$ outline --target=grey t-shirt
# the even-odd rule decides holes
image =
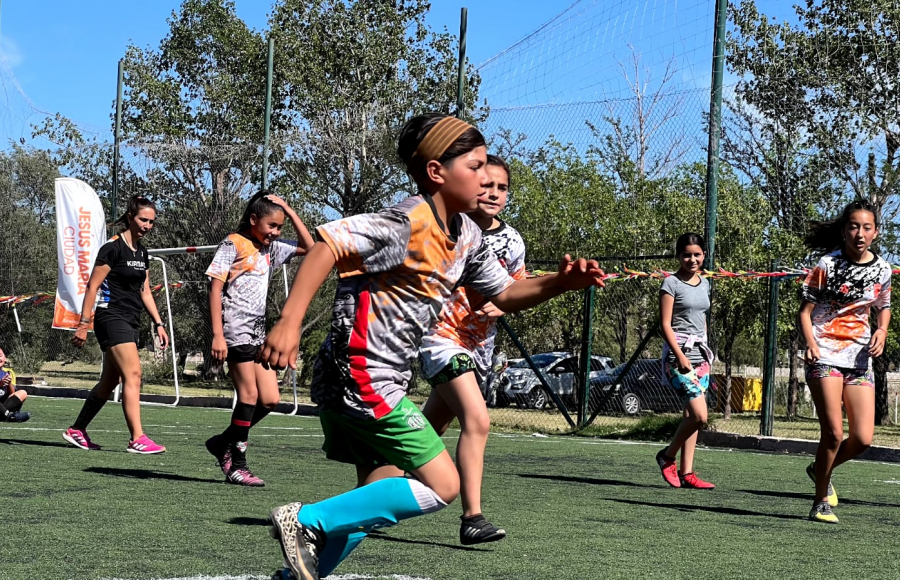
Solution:
[[[663,281],[660,292],[673,296],[674,300],[671,325],[674,332],[701,337],[706,336],[706,315],[710,308],[709,283],[707,279],[700,277],[700,283],[695,286],[687,283],[673,275],[668,277]],[[698,345],[683,352],[692,364],[698,364],[704,361],[702,352]],[[674,360],[674,353],[669,353],[670,360]]]

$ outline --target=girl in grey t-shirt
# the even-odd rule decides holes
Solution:
[[[706,318],[710,308],[709,282],[700,275],[705,256],[705,241],[701,235],[686,232],[678,238],[675,249],[680,269],[664,280],[660,292],[660,307],[661,325],[664,341],[662,364],[664,378],[679,394],[684,404],[685,414],[669,446],[658,453],[656,459],[665,481],[671,486],[698,489],[713,489],[714,485],[699,478],[693,471],[693,460],[698,431],[707,424],[707,406],[705,395],[710,383],[710,373],[713,356],[707,344]],[[680,449],[681,455],[680,471],[676,466],[675,459]]]

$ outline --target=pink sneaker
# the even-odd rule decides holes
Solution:
[[[85,430],[80,430],[69,427],[63,434],[63,439],[77,447],[84,450],[101,450],[100,446],[92,442]]]
[[[144,434],[136,440],[130,442],[127,447],[126,452],[138,454],[158,454],[166,451],[165,447],[157,444]]]
[[[674,459],[665,456],[665,448],[656,455],[656,461],[662,473],[664,480],[671,486],[677,488],[681,488],[681,483],[675,463]]]
[[[246,486],[255,487],[261,487],[265,486],[265,481],[256,476],[246,467],[233,467],[227,476],[226,481],[229,483]]]
[[[706,490],[715,488],[715,485],[699,478],[694,472],[691,472],[683,475],[679,474],[681,482],[681,486],[685,488],[698,489]]]

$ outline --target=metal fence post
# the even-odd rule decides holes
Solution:
[[[582,338],[582,344],[580,356],[580,372],[577,378],[578,402],[578,426],[583,427],[585,419],[589,416],[590,386],[590,381],[592,350],[592,318],[595,290],[593,285],[584,290],[584,302]]]
[[[777,354],[777,327],[780,278],[770,277],[764,356],[764,368],[760,432],[761,436],[772,436],[774,424],[775,374],[775,369]],[[778,270],[779,262],[776,258],[772,263],[770,271],[774,272]]]
[[[465,68],[466,54],[467,32],[467,8],[461,8],[459,41],[458,52],[457,105],[456,118],[462,118],[465,112],[464,86],[465,82]]]

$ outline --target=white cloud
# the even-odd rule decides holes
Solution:
[[[0,37],[0,58],[5,60],[9,68],[14,68],[18,66],[24,61],[24,57],[17,43],[7,35]]]

